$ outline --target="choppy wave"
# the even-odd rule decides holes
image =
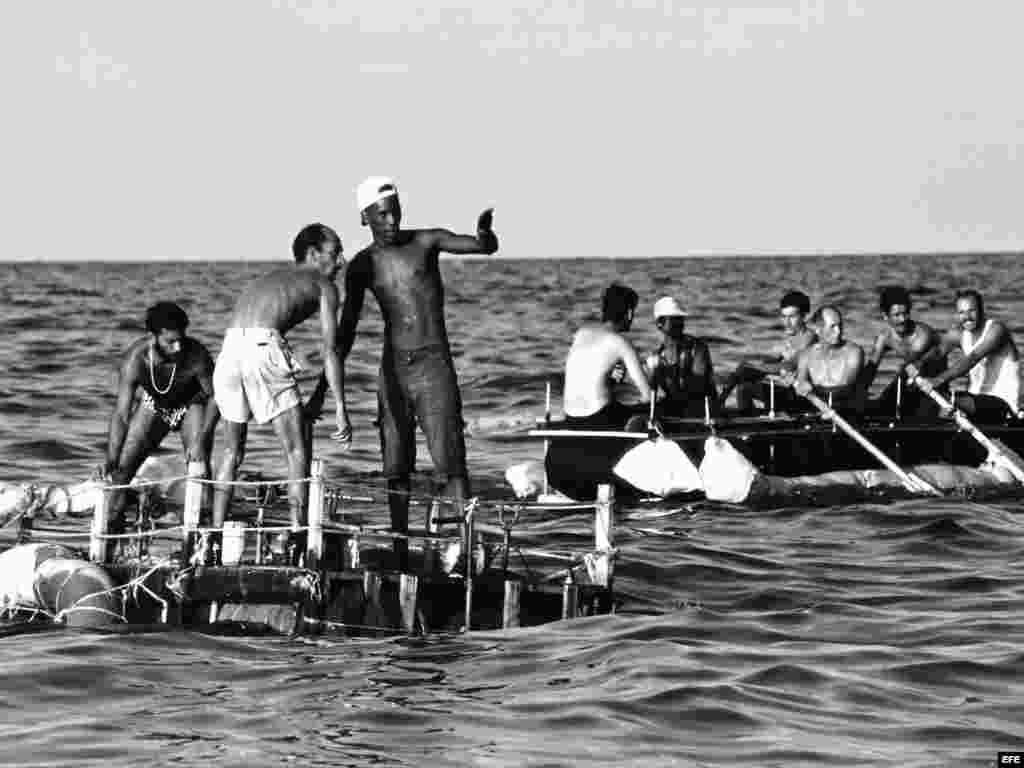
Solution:
[[[144,628],[113,634],[0,630],[4,765],[423,765],[948,766],[993,764],[997,750],[1024,749],[1024,503],[914,501],[749,512],[710,504],[640,505],[623,511],[617,530],[619,613],[515,631],[415,639],[335,640],[218,635]],[[596,314],[604,285],[618,279],[641,293],[633,337],[644,352],[657,344],[650,309],[658,295],[671,292],[690,310],[689,329],[710,339],[719,377],[742,359],[762,355],[775,338],[776,296],[791,286],[844,304],[848,336],[867,345],[877,330],[877,286],[896,282],[914,287],[920,317],[942,328],[950,323],[952,291],[969,286],[983,290],[992,312],[1019,330],[1024,312],[1019,258],[966,256],[791,259],[608,261],[445,261],[448,326],[463,388],[473,483],[485,497],[509,497],[502,475],[508,465],[540,456],[541,447],[524,434],[544,413],[546,384],[550,382],[557,416],[562,359],[575,325]],[[117,358],[142,331],[143,309],[158,299],[179,298],[191,316],[191,332],[216,353],[235,289],[266,264],[14,264],[0,283],[6,333],[0,341],[0,480],[54,482],[83,479],[102,458]],[[349,400],[356,436],[350,454],[331,451],[329,418],[317,426],[317,441],[334,477],[372,486],[381,482],[374,414],[382,323],[370,301],[348,367]],[[578,511],[525,514],[517,536],[525,550],[585,551],[591,544],[590,514]],[[252,429],[246,469],[279,477],[278,449],[270,429]],[[295,333],[293,343],[316,358],[315,323]],[[159,460],[171,467],[180,459],[180,441],[170,435]]]

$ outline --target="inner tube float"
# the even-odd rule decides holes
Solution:
[[[6,610],[21,613],[36,611],[56,621],[75,627],[101,627],[124,622],[122,601],[112,578],[101,566],[84,559],[71,550],[60,545],[43,543],[30,543],[15,546],[0,554],[0,611]]]

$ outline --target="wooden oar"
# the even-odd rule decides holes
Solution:
[[[991,439],[970,421],[967,416],[945,397],[934,389],[930,383],[919,375],[919,370],[912,364],[907,364],[904,369],[907,373],[909,380],[926,394],[942,408],[951,412],[958,426],[970,435],[989,452],[990,458],[1000,461],[1001,465],[1006,467],[1018,482],[1024,483],[1024,460],[1015,452]]]
[[[908,472],[899,467],[894,461],[866,438],[826,403],[812,392],[805,396],[819,411],[881,463],[888,469],[898,476],[905,487],[913,493],[925,493],[941,497],[941,492],[929,483],[916,475]]]

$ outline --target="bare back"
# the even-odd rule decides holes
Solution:
[[[574,417],[585,417],[597,412],[612,400],[610,374],[614,366],[622,361],[630,377],[646,399],[650,398],[650,390],[636,353],[631,344],[621,335],[601,326],[589,325],[579,329],[576,333],[566,359],[563,408],[566,415]]]
[[[306,320],[318,311],[324,290],[337,292],[337,286],[322,274],[312,269],[298,269],[291,267],[277,270],[261,277],[248,284],[236,303],[230,326],[238,328],[274,328],[283,335],[292,328]]]

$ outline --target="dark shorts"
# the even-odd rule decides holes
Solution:
[[[407,477],[415,468],[416,451],[415,426],[418,422],[425,436],[438,478],[442,483],[453,477],[467,477],[465,444],[463,432],[462,406],[456,374],[449,352],[444,346],[438,345],[402,352],[384,349],[378,383],[379,424],[384,475],[389,478]]]
[[[566,429],[583,430],[622,430],[629,419],[636,411],[616,401],[611,401],[595,413],[582,417],[565,416],[564,425]]]
[[[987,423],[991,424],[1005,422],[1016,418],[1016,414],[1002,398],[996,396],[983,394],[972,394],[960,391],[955,394],[955,406],[961,410],[971,419],[980,423]]]
[[[178,431],[191,404],[191,403],[172,408],[163,407],[157,404],[149,392],[143,390],[141,403],[142,407],[155,414],[157,418],[164,422],[170,431]]]

